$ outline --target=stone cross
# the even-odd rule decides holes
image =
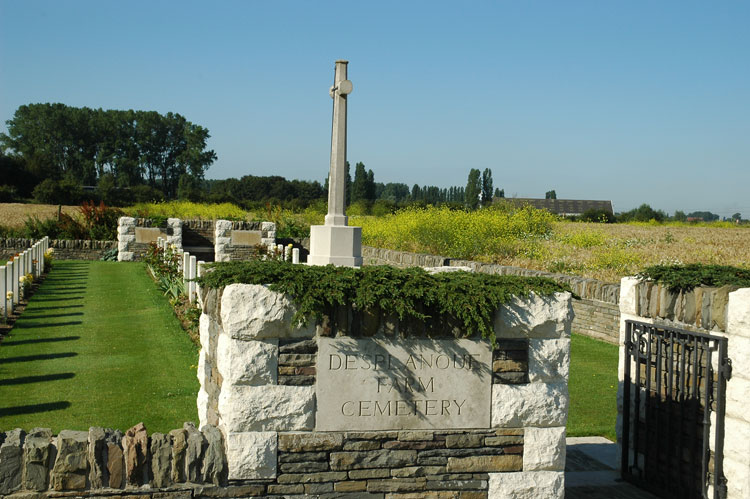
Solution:
[[[345,214],[346,182],[347,104],[347,95],[351,93],[353,89],[352,83],[347,79],[347,69],[348,61],[337,60],[335,64],[335,72],[334,83],[329,92],[333,100],[333,115],[328,199],[328,213],[325,218],[325,225],[347,226],[347,218]]]

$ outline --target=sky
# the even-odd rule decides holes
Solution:
[[[645,203],[667,212],[708,210],[727,217],[737,212],[750,218],[750,2],[640,1],[385,1],[370,2],[288,1],[66,1],[0,0],[0,132],[20,105],[58,101],[70,106],[176,112],[210,131],[209,147],[219,156],[205,176],[216,179],[260,174],[324,181],[329,168],[332,101],[328,94],[336,59],[347,59],[354,90],[348,99],[348,160],[374,170],[375,181],[440,186],[465,185],[470,168],[491,168],[495,186],[504,189],[507,197],[540,197],[553,188],[560,199],[612,199],[615,211],[625,211]]]

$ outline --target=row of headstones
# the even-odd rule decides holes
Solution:
[[[23,288],[23,284],[29,274],[35,279],[40,277],[44,271],[44,257],[49,248],[49,237],[45,237],[34,243],[29,249],[25,250],[9,260],[4,266],[0,266],[0,300],[3,318],[7,319],[13,312],[14,307],[21,301]]]
[[[153,433],[150,437],[142,422],[124,432],[94,427],[86,431],[62,430],[56,438],[48,428],[35,428],[27,434],[19,428],[0,435],[0,497],[21,490],[42,492],[51,489],[57,491],[111,488],[116,489],[140,487],[146,485],[161,489],[179,483],[225,485],[227,480],[227,464],[222,434],[216,427],[205,425],[199,430],[191,423],[184,423],[183,428],[173,430],[168,433]]]
[[[197,298],[197,284],[195,280],[203,275],[204,271],[205,261],[196,259],[198,258],[186,251],[182,251],[182,256],[179,262],[183,281],[188,298],[190,303],[195,303]],[[283,255],[284,261],[291,261],[298,265],[300,253],[298,248],[292,248],[291,245],[285,246],[281,244],[269,243],[268,248],[269,253],[275,252],[279,255]],[[159,237],[157,240],[157,246],[162,250],[162,254],[166,259],[170,246],[166,238]],[[178,247],[171,250],[174,251],[179,251]]]

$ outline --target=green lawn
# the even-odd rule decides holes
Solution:
[[[167,431],[181,426],[186,421],[197,421],[196,399],[198,388],[196,373],[197,351],[175,317],[169,304],[147,275],[143,265],[111,262],[56,261],[52,270],[7,338],[0,343],[0,429],[50,427],[55,432],[64,429],[84,430],[92,426],[126,429],[142,421],[150,431]]]
[[[615,426],[617,414],[617,395],[618,379],[617,375],[618,361],[618,347],[610,344],[573,333],[571,344],[570,379],[569,378],[570,408],[567,429],[567,436],[602,436],[615,441]]]

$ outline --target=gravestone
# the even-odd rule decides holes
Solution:
[[[333,99],[333,115],[329,182],[328,213],[325,218],[325,226],[311,226],[309,264],[318,265],[330,264],[357,267],[362,265],[361,246],[361,227],[350,227],[345,212],[346,189],[347,97],[353,90],[352,84],[347,78],[347,69],[348,61],[336,60],[334,84],[330,89],[329,93]]]

